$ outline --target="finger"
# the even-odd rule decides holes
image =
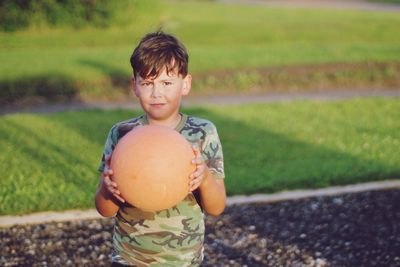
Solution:
[[[104,176],[104,180],[103,178],[104,184],[108,187],[109,186],[111,181],[110,182],[109,176]]]
[[[105,161],[106,163],[110,163],[111,161],[111,154],[107,154],[106,156],[105,154]]]
[[[114,194],[114,197],[118,199],[120,202],[124,203],[125,201],[121,196],[117,195]]]
[[[202,157],[197,157],[192,160],[192,164],[194,164],[199,165],[203,163],[203,161]]]
[[[106,155],[105,158],[105,165],[106,169],[110,169],[111,161],[111,155]]]
[[[200,176],[201,172],[198,172],[196,169],[196,171],[191,174],[190,174],[189,178],[191,179],[189,180],[193,180]]]
[[[106,168],[103,173],[104,176],[109,176],[113,175],[113,170],[109,168]]]
[[[196,158],[201,156],[201,153],[198,146],[194,145],[192,145],[192,149],[194,153]]]
[[[108,184],[108,188],[114,191],[117,190],[118,190],[117,185],[116,183],[110,180]]]
[[[189,176],[190,180],[191,180],[195,179],[199,177],[203,177],[205,172],[205,170],[204,172],[205,168],[201,166],[199,167]]]
[[[201,183],[203,179],[203,177],[199,177],[197,178],[196,178],[190,181],[189,183],[189,187],[192,187],[197,184],[201,184]]]
[[[113,190],[117,189],[117,185],[116,182],[112,181],[109,176],[105,176],[104,178],[104,182],[109,190],[112,191],[109,189],[113,189]]]
[[[120,191],[116,188],[115,187],[111,187],[109,188],[112,193],[117,195],[121,195]]]
[[[113,179],[113,174],[114,174],[112,170],[110,169],[108,173],[108,176],[111,182],[113,182],[115,185],[116,187],[116,184]]]
[[[196,170],[192,175],[193,175],[192,178],[192,180],[196,179],[201,176],[201,172]]]
[[[111,193],[115,194],[120,195],[120,191],[115,187],[109,186],[108,189]]]
[[[199,182],[195,182],[197,183],[194,183],[188,187],[190,188],[189,191],[191,191],[191,192],[195,190],[199,187],[201,183]]]
[[[197,167],[195,171],[194,172],[195,176],[202,176],[204,174],[205,170],[205,169],[204,165],[197,165]]]

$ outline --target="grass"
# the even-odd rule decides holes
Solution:
[[[130,68],[128,59],[139,38],[146,32],[161,28],[178,36],[187,46],[191,56],[190,69],[193,73],[210,72],[229,69],[234,70],[242,68],[261,68],[273,66],[314,65],[330,63],[379,62],[398,62],[400,58],[400,36],[396,25],[400,25],[400,17],[395,13],[363,11],[324,10],[272,8],[260,8],[259,6],[226,4],[203,1],[170,1],[157,3],[155,15],[145,16],[138,21],[132,20],[132,24],[101,29],[87,27],[79,30],[64,28],[51,29],[45,28],[33,29],[12,33],[0,33],[0,90],[6,94],[24,95],[28,89],[35,94],[40,94],[41,88],[48,87],[47,92],[62,90],[66,83],[71,90],[68,94],[82,99],[121,98],[127,94],[123,91],[129,83]],[[144,11],[152,14],[153,9],[148,6]]]
[[[400,154],[398,148],[400,144],[400,102],[396,99],[374,98],[362,98],[350,100],[326,102],[320,101],[300,101],[280,103],[222,106],[210,106],[187,108],[183,112],[211,119],[217,126],[224,150],[225,160],[227,190],[229,195],[271,192],[289,189],[314,188],[394,178],[400,178]],[[19,214],[40,211],[93,207],[93,196],[98,180],[97,168],[107,132],[113,123],[138,115],[140,111],[118,110],[111,111],[92,110],[56,113],[52,114],[22,114],[0,116],[0,146],[2,150],[0,156],[2,171],[0,183],[0,214]]]

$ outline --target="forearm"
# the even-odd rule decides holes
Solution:
[[[97,190],[95,197],[95,205],[97,210],[102,216],[106,217],[110,217],[115,215],[119,208],[118,202],[107,189],[103,182],[101,182]]]
[[[226,194],[224,185],[223,180],[219,181],[212,176],[211,172],[207,169],[205,177],[199,188],[200,192],[202,205],[204,209],[207,213],[211,215],[216,216],[220,215],[224,211],[226,204]]]

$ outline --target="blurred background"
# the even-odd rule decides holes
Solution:
[[[0,214],[18,214],[38,211],[93,207],[93,196],[98,180],[97,168],[108,131],[114,123],[142,114],[136,105],[128,106],[119,103],[134,103],[129,86],[131,71],[129,58],[138,41],[145,33],[160,30],[176,35],[187,46],[190,56],[189,69],[193,76],[191,99],[203,99],[198,104],[185,106],[184,112],[209,119],[217,125],[225,154],[228,195],[267,193],[284,190],[321,187],[400,178],[400,107],[398,98],[400,87],[400,0],[357,0],[339,1],[317,0],[237,0],[233,1],[123,0],[116,1],[98,0],[0,0],[0,112],[0,161],[2,168],[0,183]],[[289,95],[317,94],[329,97],[349,92],[348,96],[361,95],[366,97],[339,99],[332,101],[303,99],[287,102]],[[92,103],[112,104],[120,109],[88,109]],[[49,107],[62,103],[68,111],[56,112]],[[44,113],[28,112],[31,106],[40,107]],[[280,95],[283,101],[269,102],[273,95]],[[219,98],[218,106],[208,103],[211,98]],[[87,109],[74,110],[76,102]],[[235,104],[225,103],[236,98]],[[13,114],[6,113],[11,106]]]
[[[399,0],[352,0],[348,1],[306,0],[286,1],[248,0],[203,1],[73,0],[68,1],[56,0],[31,1],[27,0],[1,0],[0,5],[0,104],[14,104],[41,103],[49,101],[78,101],[82,102],[127,100],[130,72],[129,57],[138,41],[145,33],[159,29],[174,34],[186,44],[190,54],[190,70],[194,76],[194,95],[255,94],[274,92],[285,92],[368,89],[398,89],[400,82],[400,67]]]

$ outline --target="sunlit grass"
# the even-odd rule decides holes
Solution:
[[[195,107],[184,109],[186,113],[210,119],[217,126],[224,150],[227,189],[229,195],[272,192],[290,189],[327,187],[326,186],[379,180],[400,177],[400,154],[398,149],[400,145],[400,103],[397,99],[367,98],[332,102],[316,101],[300,101],[280,103],[241,105]],[[93,198],[98,180],[97,168],[100,160],[104,142],[109,129],[115,122],[139,115],[140,111],[119,110],[111,111],[90,110],[58,113],[45,115],[33,114],[8,115],[0,117],[0,160],[2,168],[0,183],[0,214],[17,214],[38,211],[93,207]]]

